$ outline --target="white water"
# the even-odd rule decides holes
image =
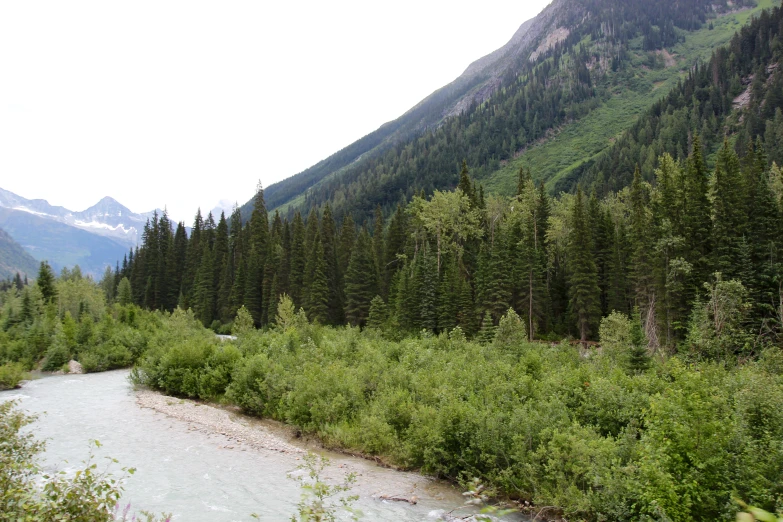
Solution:
[[[38,437],[47,439],[47,450],[42,459],[47,469],[69,470],[77,467],[87,456],[90,448],[89,441],[96,439],[103,445],[95,454],[102,463],[107,455],[120,461],[112,469],[119,475],[121,466],[135,467],[138,471],[126,481],[123,505],[130,503],[134,512],[144,510],[173,513],[176,521],[201,522],[225,522],[253,520],[249,514],[256,513],[264,520],[288,520],[295,513],[301,492],[298,484],[286,476],[302,462],[296,456],[265,450],[243,450],[223,448],[231,443],[221,435],[189,430],[186,423],[138,406],[124,370],[97,374],[47,377],[27,383],[22,389],[0,392],[0,400],[19,399],[23,410],[41,415],[32,427]],[[361,496],[355,506],[363,512],[362,521],[406,521],[437,520],[438,514],[460,506],[462,501],[459,492],[444,484],[413,473],[403,473],[378,467],[366,461],[338,455],[329,455],[334,471],[347,468],[358,473],[358,481],[352,492]],[[379,495],[419,496],[418,505],[378,500]]]

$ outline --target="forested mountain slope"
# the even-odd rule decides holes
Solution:
[[[0,228],[0,279],[5,279],[12,278],[18,273],[24,276],[34,277],[37,270],[37,261],[20,245],[6,232]]]
[[[432,118],[419,118],[416,125],[384,142],[385,151],[356,149],[339,163],[336,155],[322,162],[320,174],[305,181],[304,173],[267,189],[270,208],[280,208],[287,216],[295,208],[306,209],[330,201],[337,216],[349,211],[357,219],[368,218],[379,203],[387,216],[399,201],[410,199],[413,194],[456,186],[461,160],[466,160],[473,175],[491,191],[512,194],[517,172],[522,163],[533,167],[535,179],[556,180],[610,146],[639,116],[672,88],[698,60],[707,60],[715,47],[729,41],[735,30],[762,6],[772,6],[772,0],[714,3],[698,0],[674,3],[622,2],[615,0],[556,0],[539,17],[525,24],[506,47],[471,66],[463,76],[446,89],[472,84],[457,97],[451,97],[434,112],[430,98],[412,110],[427,110]],[[290,187],[302,180],[298,197],[277,197],[283,185]],[[551,142],[555,144],[543,150],[546,161],[534,154]],[[328,161],[337,168],[325,168]]]

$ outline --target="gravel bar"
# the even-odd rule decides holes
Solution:
[[[224,446],[227,449],[247,449],[243,446],[295,455],[300,455],[306,453],[306,451],[287,442],[261,425],[246,425],[232,418],[230,413],[220,408],[190,400],[167,396],[150,390],[140,390],[136,392],[136,403],[142,408],[147,408],[187,423],[190,429],[210,434],[218,434],[224,436],[232,442]]]

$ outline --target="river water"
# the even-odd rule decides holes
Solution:
[[[32,426],[37,436],[47,440],[47,450],[42,459],[47,470],[73,470],[89,455],[91,440],[99,440],[102,446],[94,452],[99,461],[108,456],[120,461],[112,469],[120,475],[120,466],[134,467],[138,471],[126,481],[122,505],[130,503],[132,512],[145,511],[173,513],[176,521],[227,522],[253,520],[252,513],[260,515],[261,520],[289,520],[301,496],[300,485],[286,476],[302,462],[296,455],[261,449],[226,449],[230,442],[219,433],[207,433],[190,429],[187,423],[137,405],[134,392],[127,379],[128,371],[116,371],[96,374],[52,376],[30,381],[22,389],[0,392],[0,400],[19,399],[22,410],[41,415]],[[354,505],[363,513],[361,520],[376,521],[405,521],[440,520],[439,514],[459,507],[463,501],[459,492],[446,484],[415,474],[385,469],[364,460],[338,455],[327,455],[332,462],[330,470],[348,469],[357,473],[359,479],[351,492],[361,497]],[[413,493],[420,499],[417,505],[378,499],[381,495],[410,497]]]

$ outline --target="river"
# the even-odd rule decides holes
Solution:
[[[175,521],[224,522],[253,520],[250,515],[255,512],[264,520],[288,520],[294,514],[301,495],[299,484],[286,476],[302,463],[301,454],[242,447],[219,433],[195,430],[186,422],[139,406],[125,370],[97,374],[50,376],[28,382],[19,390],[0,392],[0,400],[19,399],[23,410],[40,415],[33,427],[37,437],[48,440],[43,462],[47,470],[73,470],[89,455],[91,439],[99,440],[102,446],[94,453],[102,461],[107,455],[120,461],[113,469],[119,475],[121,466],[134,467],[138,471],[126,481],[122,505],[131,504],[131,511],[173,512]],[[349,470],[358,474],[358,480],[352,491],[360,497],[354,505],[363,513],[362,521],[406,521],[439,520],[439,514],[460,507],[462,500],[459,492],[445,484],[414,473],[406,473],[383,468],[365,460],[321,452],[331,459],[330,474]],[[420,501],[415,505],[378,499],[381,495],[409,497],[415,494]]]

